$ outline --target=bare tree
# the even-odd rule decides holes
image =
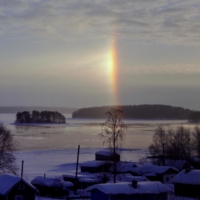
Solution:
[[[175,130],[173,129],[164,130],[163,126],[158,126],[155,130],[153,137],[153,141],[151,145],[149,147],[149,151],[151,155],[155,158],[154,163],[155,164],[160,164],[158,165],[164,164],[165,166],[165,157],[171,159],[189,159],[191,155],[191,144],[190,140],[191,136],[191,132],[189,129],[185,128],[182,126],[177,127]]]
[[[105,122],[101,124],[102,130],[102,131],[99,135],[102,140],[104,145],[106,143],[111,151],[114,157],[113,162],[114,184],[116,181],[116,154],[119,147],[122,147],[122,143],[125,136],[124,130],[125,131],[127,127],[123,121],[122,120],[122,112],[123,112],[120,108],[116,107],[113,107],[105,113],[107,117],[106,121]]]
[[[17,150],[17,144],[14,140],[12,134],[11,136],[10,130],[8,130],[1,122],[0,124],[0,174],[5,173],[11,173],[16,174],[16,173],[18,169],[15,164],[15,162],[16,158],[15,158],[14,154]]]
[[[192,144],[195,152],[198,157],[200,157],[200,127],[198,126],[197,125],[194,129],[194,130],[193,134],[192,132],[193,138]]]

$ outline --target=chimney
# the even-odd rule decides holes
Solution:
[[[137,180],[134,179],[132,182],[132,187],[135,189],[137,189]]]

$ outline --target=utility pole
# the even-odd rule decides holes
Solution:
[[[75,183],[75,190],[76,192],[78,181],[77,175],[78,173],[78,167],[79,159],[80,145],[78,145],[77,159],[76,166],[76,170]]]
[[[163,151],[163,166],[165,166],[165,152],[164,145],[166,144],[162,143]]]
[[[21,172],[21,178],[23,178],[23,171],[24,161],[22,159]]]

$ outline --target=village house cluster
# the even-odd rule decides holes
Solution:
[[[43,197],[66,199],[116,200],[140,200],[147,199],[156,200],[160,199],[164,200],[173,199],[191,198],[196,199],[200,197],[200,170],[194,169],[185,161],[179,160],[166,160],[166,166],[142,165],[132,162],[124,162],[120,161],[120,155],[117,153],[117,170],[116,183],[113,183],[113,176],[112,172],[114,155],[107,151],[98,151],[95,155],[95,160],[79,164],[80,172],[72,174],[62,174],[63,179],[46,177],[45,175],[36,177],[30,183],[21,177],[6,174],[0,175],[0,200],[34,200],[38,198],[38,196]]]

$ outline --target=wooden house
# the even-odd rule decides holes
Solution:
[[[175,168],[179,170],[180,171],[184,170],[182,169],[192,168],[192,166],[185,160],[176,160],[166,159],[165,161],[165,165],[168,166],[174,167]]]
[[[151,200],[155,200],[159,199],[166,200],[168,199],[168,193],[171,192],[171,189],[160,182],[142,181],[140,182],[134,181],[131,183],[123,182],[119,183],[115,183],[97,184],[89,187],[85,190],[91,192],[91,200],[122,200],[120,199],[127,200],[142,200],[146,199]]]
[[[138,175],[138,174],[140,170],[141,166],[140,166],[137,164],[133,162],[118,162],[116,166],[116,173],[118,174],[131,173],[133,175]],[[109,170],[112,172],[113,170],[113,165],[112,165]]]
[[[40,196],[46,196],[55,198],[56,197],[60,197],[67,196],[68,194],[68,190],[73,188],[74,184],[70,182],[66,182],[61,180],[57,178],[54,178],[38,176],[39,177],[34,178],[31,182],[39,191]]]
[[[184,169],[173,178],[172,181],[174,185],[174,190],[175,196],[183,197],[187,197],[191,198],[198,199],[200,198],[200,170],[188,169]]]
[[[22,178],[17,176],[5,174],[4,174],[0,176],[0,200],[35,200],[36,192],[37,194],[37,189],[32,185],[26,181]]]
[[[119,162],[120,160],[120,156],[117,152],[114,157],[114,153],[113,153],[109,151],[99,151],[95,153],[95,160],[100,161],[114,161],[115,158],[116,162]]]
[[[65,181],[69,181],[73,183],[74,187],[73,189],[78,189],[76,188],[83,189],[84,189],[92,185],[99,183],[101,183],[101,179],[95,174],[93,174],[86,172],[82,172],[77,174],[77,178],[75,174],[63,174],[62,177],[63,175],[63,180]]]
[[[177,174],[178,174],[179,170],[173,167],[167,166],[163,166],[149,165],[145,165],[140,168],[139,173],[141,175],[146,176],[146,178],[152,181],[159,181],[163,183],[171,183],[172,178]]]
[[[107,161],[103,161],[93,160],[95,161],[90,161],[83,163],[80,164],[81,172],[97,173],[100,172],[109,172],[109,168],[111,167],[112,163],[112,162]]]

